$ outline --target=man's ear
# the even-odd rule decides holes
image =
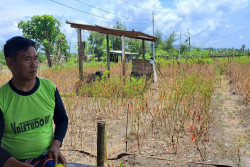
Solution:
[[[6,59],[5,57],[6,63],[7,65],[10,70],[12,70],[13,66],[13,61],[11,57],[7,57]]]

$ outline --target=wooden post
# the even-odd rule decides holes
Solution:
[[[104,166],[104,162],[108,161],[107,160],[107,150],[106,146],[107,146],[106,142],[107,142],[106,138],[105,121],[103,120],[99,121],[98,120],[97,127],[97,166],[102,166],[102,167]]]
[[[110,72],[110,56],[109,43],[109,34],[107,34],[106,37],[107,41],[106,39],[107,43],[107,70]],[[108,74],[108,78],[110,78],[110,73]]]
[[[126,65],[125,67],[126,62],[125,47],[125,36],[122,36],[122,74],[124,78],[124,84],[125,84],[126,70]]]
[[[83,55],[84,51],[81,35],[81,29],[78,28],[77,30],[78,40],[78,54],[79,70],[79,75],[80,81],[83,81],[83,61],[82,63],[83,59]]]
[[[144,75],[144,68],[145,54],[145,43],[143,39],[142,42],[142,75]]]

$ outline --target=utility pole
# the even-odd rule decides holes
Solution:
[[[187,31],[188,29],[188,34],[189,46],[189,53],[190,51],[190,45],[191,43],[190,38],[190,34],[188,28]]]
[[[181,33],[180,31],[180,36],[179,49],[179,57],[177,58],[180,58],[180,54],[181,42]]]
[[[187,28],[188,32],[188,35],[182,34],[184,35],[188,38],[184,41],[187,42],[188,42],[189,48],[189,52],[188,56],[186,60],[187,62],[187,60],[190,56],[190,52],[191,48],[190,45],[191,43],[190,38],[190,34],[188,29]]]
[[[152,17],[153,31],[153,37],[154,35],[154,12],[152,10]],[[153,59],[155,59],[155,42],[153,42]]]

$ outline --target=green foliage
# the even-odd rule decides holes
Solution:
[[[189,48],[188,47],[186,44],[181,44],[180,49],[180,53],[183,54],[187,53]]]
[[[55,55],[59,55],[61,54],[65,56],[69,57],[69,53],[67,51],[69,48],[68,42],[67,42],[65,34],[64,34],[60,32],[59,32],[55,39]]]
[[[175,36],[175,32],[172,32],[166,39],[165,43],[164,41],[163,49],[167,50],[165,51],[170,51],[174,49],[173,46],[174,42],[176,41]]]
[[[101,56],[104,62],[106,62],[106,57],[107,53],[102,51],[103,50],[107,50],[107,45],[106,34],[102,34],[97,32],[91,32],[89,37],[88,40],[88,54],[94,55],[98,57],[99,60],[101,60]],[[142,56],[142,41],[140,40],[130,38],[126,38],[125,43],[126,51],[132,52],[134,53],[138,53],[139,56]],[[110,50],[121,50],[121,42],[122,44],[121,38],[120,36],[110,35],[109,38],[110,44],[109,42]],[[149,56],[151,51],[149,46],[149,42],[145,41],[145,57],[146,55],[149,59],[151,56]],[[120,23],[118,21],[115,26],[113,28],[124,30],[126,30],[126,27]]]
[[[43,63],[46,59],[46,55],[42,53],[38,53],[39,57],[38,56],[38,61],[39,63]]]
[[[89,48],[90,46],[89,50],[91,51],[92,55],[94,55],[100,58],[102,55],[102,48],[101,48],[103,41],[106,37],[105,35],[97,32],[90,32],[90,34],[88,38],[89,44],[90,44]]]
[[[244,54],[245,50],[246,45],[244,43],[241,48],[241,49]]]
[[[158,48],[159,46],[159,44],[163,43],[162,38],[163,35],[162,34],[160,30],[157,30],[154,36],[158,38],[157,39],[155,42],[155,48]]]
[[[119,50],[123,49],[121,47],[121,42],[122,44],[121,38],[120,36],[112,35],[111,34],[110,39],[111,43],[113,47],[110,47],[114,49],[112,50]],[[117,21],[115,26],[113,26],[113,28],[121,30],[126,30],[126,26],[122,24],[123,23]]]
[[[62,67],[65,68],[69,68],[76,67],[78,62],[77,63],[77,58],[68,58],[68,61],[63,61],[61,65],[57,65]]]
[[[34,15],[31,19],[26,22],[21,20],[18,24],[18,28],[23,30],[23,36],[32,39],[36,42],[38,50],[40,48],[41,48],[45,51],[48,61],[49,68],[52,65],[50,59],[50,53],[53,53],[56,49],[56,51],[60,50],[61,52],[65,54],[68,47],[67,41],[66,40],[66,36],[62,33],[61,33],[59,28],[61,24],[58,20],[51,15],[44,15],[40,16],[38,15]]]
[[[171,63],[169,59],[159,58],[158,57],[155,61],[155,63],[161,67],[161,68],[165,68],[166,67]]]
[[[59,28],[60,26],[60,22],[52,16],[50,15],[44,15],[40,16],[38,15],[34,15],[31,19],[26,22],[24,21],[20,21],[18,24],[18,28],[23,30],[23,36],[35,40],[39,47],[42,44],[45,50],[49,49],[50,50],[51,50],[53,45],[48,45],[55,42],[55,39],[59,32],[60,32]]]
[[[137,39],[128,38],[126,42],[127,42],[127,47],[126,51],[134,53],[137,53],[138,54],[138,58],[142,58],[142,41]],[[150,57],[150,47],[149,42],[145,41],[143,42],[145,42],[144,46],[145,52],[145,57],[146,59],[150,59],[151,55]]]
[[[174,58],[178,55],[178,51],[173,47],[174,42],[176,41],[175,36],[175,32],[173,32],[165,39],[167,40],[163,40],[159,39],[157,40],[156,51],[156,57],[158,56],[162,56],[162,55]],[[161,35],[159,32],[158,36],[161,37]]]
[[[102,77],[102,81],[103,80],[108,77],[108,75],[111,73],[109,72],[111,71],[107,70],[103,73]]]
[[[3,50],[3,46],[1,46],[0,51],[0,65],[6,65],[5,58]]]
[[[127,48],[126,50],[133,53],[138,53],[138,55],[141,55],[142,53],[142,44],[141,40],[140,40],[129,38],[128,40],[127,38],[127,42],[126,40],[128,46],[128,50]]]
[[[102,55],[104,55],[102,57],[102,61],[105,62],[107,61],[107,39],[105,38],[102,43],[101,47],[100,47],[102,51]],[[112,45],[111,47],[111,42],[109,39],[109,47],[110,51],[111,49]]]
[[[130,77],[132,78],[126,78],[125,80],[126,84],[123,83],[124,79],[119,77],[115,77],[111,79],[106,79],[109,72],[110,71],[105,71],[104,75],[100,81],[98,80],[90,84],[86,84],[82,86],[79,90],[79,94],[82,96],[89,96],[107,98],[114,98],[112,99],[121,98],[132,98],[141,97],[144,95],[147,83],[145,79],[146,78],[139,78],[141,79]]]
[[[210,56],[207,54],[209,54],[207,50],[202,50],[199,48],[195,48],[191,50],[189,54],[190,55],[188,61],[191,63],[203,64],[207,64],[212,62],[210,58],[210,60],[206,59]]]
[[[160,48],[157,48],[155,52],[156,56],[168,55],[168,52]]]

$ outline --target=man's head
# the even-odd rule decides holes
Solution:
[[[8,67],[11,71],[13,75],[13,78],[22,81],[30,81],[35,79],[36,77],[37,70],[38,66],[38,58],[37,53],[35,47],[35,42],[29,39],[22,37],[17,36],[12,38],[8,40],[4,46],[4,51],[6,62]]]
[[[18,53],[23,51],[27,51],[30,46],[34,47],[35,48],[36,48],[35,43],[35,42],[27,38],[21,37],[22,36],[17,36],[15,37],[14,37],[8,40],[4,46],[4,52],[5,58],[9,57],[14,58],[16,57]]]

